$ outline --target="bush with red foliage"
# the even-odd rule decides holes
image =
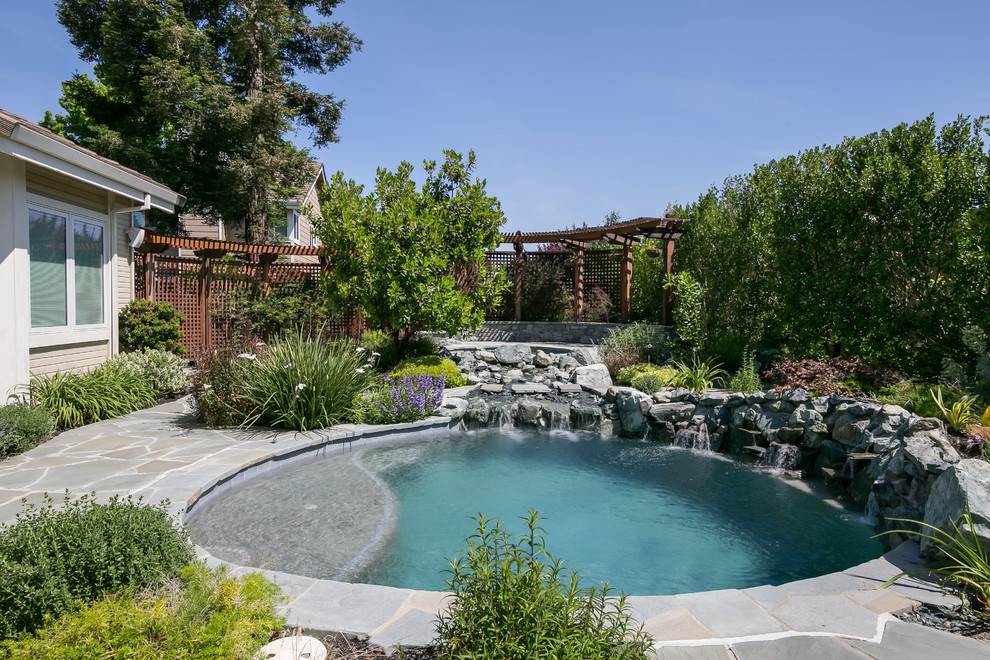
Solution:
[[[761,375],[778,393],[801,387],[817,397],[835,394],[859,394],[865,391],[875,391],[898,380],[897,374],[886,369],[867,364],[861,360],[837,357],[824,360],[804,359],[800,360],[784,359],[776,362]]]

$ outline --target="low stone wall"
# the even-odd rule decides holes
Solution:
[[[467,341],[485,341],[541,343],[548,342],[584,344],[600,343],[611,329],[626,327],[630,324],[612,323],[501,321],[486,321],[478,332],[461,335],[459,339]],[[672,329],[665,326],[653,326],[664,329],[668,334],[672,333]]]
[[[751,458],[766,466],[786,471],[794,478],[823,477],[838,498],[850,501],[876,520],[878,532],[904,528],[907,524],[892,519],[921,520],[944,529],[964,511],[967,491],[978,534],[990,543],[990,464],[980,460],[963,460],[950,442],[941,420],[919,417],[900,407],[840,396],[814,397],[800,388],[783,394],[770,391],[747,394],[716,391],[701,394],[684,389],[667,390],[648,395],[630,387],[614,387],[594,347],[546,352],[519,343],[488,348],[453,348],[449,352],[470,382],[481,384],[479,392],[446,410],[468,428],[511,426],[581,430],[643,438]],[[895,546],[906,537],[896,534],[883,537],[887,547]],[[924,551],[935,553],[933,544],[923,544]]]

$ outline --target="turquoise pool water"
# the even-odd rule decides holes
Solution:
[[[668,594],[782,583],[843,569],[878,556],[883,549],[860,514],[839,509],[755,469],[711,455],[639,441],[626,441],[572,433],[529,433],[504,431],[455,435],[445,439],[366,450],[358,460],[389,485],[399,504],[397,531],[375,562],[358,576],[358,581],[418,589],[443,589],[448,560],[463,547],[475,524],[470,518],[480,512],[501,520],[510,531],[521,533],[525,526],[516,518],[535,508],[544,516],[548,551],[591,581],[606,581],[629,595]]]

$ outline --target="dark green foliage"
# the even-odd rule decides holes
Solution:
[[[662,249],[664,242],[653,239],[648,239],[632,247],[632,274],[630,304],[632,314],[635,319],[652,324],[663,324],[663,307],[665,270],[663,257],[650,257],[647,250]]]
[[[467,539],[468,547],[452,561],[448,586],[454,597],[452,604],[440,616],[437,627],[441,658],[469,660],[528,660],[543,659],[566,660],[645,658],[653,640],[640,628],[635,628],[623,595],[616,596],[608,586],[581,588],[578,574],[562,568],[562,562],[546,553],[543,528],[537,525],[541,519],[535,511],[523,518],[528,532],[512,540],[498,522],[478,514],[476,532]]]
[[[256,358],[258,353],[265,351],[259,340],[233,336],[223,342],[203,348],[193,356],[197,369],[192,379],[193,393],[197,408],[198,419],[212,427],[237,426],[246,420],[249,405],[243,394],[241,371],[245,366],[245,360],[252,359],[243,356],[252,356]]]
[[[308,154],[288,139],[295,128],[308,127],[316,147],[337,141],[335,130],[341,118],[342,100],[310,90],[298,78],[300,73],[326,74],[345,63],[361,43],[339,22],[321,22],[320,18],[330,18],[339,0],[256,0],[247,4],[230,0],[58,0],[58,16],[83,60],[93,64],[95,79],[80,73],[64,83],[60,103],[66,114],[46,116],[43,125],[73,141],[155,178],[188,198],[184,209],[217,217],[232,227],[247,224],[254,236],[266,237],[268,207],[276,200],[290,199],[309,172]]]
[[[702,286],[709,336],[732,334],[786,348],[793,355],[853,355],[928,378],[938,374],[943,356],[967,363],[961,332],[967,324],[990,328],[990,258],[990,221],[987,204],[990,171],[983,120],[960,118],[939,128],[932,118],[803,152],[756,167],[752,173],[727,179],[721,188],[711,190],[687,208],[670,209],[678,216],[691,218],[690,230],[677,244],[675,270],[690,272]]]
[[[75,660],[85,658],[200,658],[214,660],[241,660],[254,657],[259,649],[285,621],[274,609],[283,599],[278,588],[259,573],[251,573],[238,577],[230,576],[225,566],[211,569],[197,562],[186,567],[180,578],[133,594],[109,595],[82,607],[78,612],[66,615],[34,633],[3,645],[0,649],[13,659]]]
[[[31,406],[19,403],[0,407],[0,459],[11,457],[22,453],[47,440],[51,435],[54,429],[53,421],[47,411],[39,406]]]
[[[359,344],[376,358],[376,366],[382,370],[390,370],[403,359],[432,355],[438,352],[439,346],[435,339],[428,334],[418,333],[410,338],[403,350],[401,356],[397,353],[390,337],[381,330],[369,330],[362,334]]]
[[[704,292],[701,286],[689,272],[678,272],[665,276],[665,286],[673,290],[674,296],[674,303],[673,317],[675,330],[679,338],[691,351],[700,352],[705,349],[707,337],[707,331],[704,304]]]
[[[146,586],[165,578],[176,576],[193,557],[191,544],[184,530],[175,526],[165,503],[151,506],[136,500],[113,497],[105,504],[96,503],[94,496],[84,495],[73,502],[67,492],[62,506],[56,507],[48,496],[42,506],[27,504],[13,523],[0,529],[0,638],[8,638],[16,633],[34,630],[42,625],[46,616],[58,616],[76,609],[78,601],[90,601],[121,590]]]
[[[331,309],[317,285],[308,281],[304,284],[291,284],[275,287],[267,295],[263,296],[247,287],[234,289],[224,303],[215,309],[215,317],[230,324],[236,333],[255,336],[267,341],[288,327],[301,327],[310,332],[324,326],[329,320],[343,316],[339,311]]]
[[[961,336],[964,352],[961,353],[965,362],[959,362],[948,357],[943,357],[941,379],[944,384],[967,388],[986,402],[990,402],[990,351],[988,347],[986,334],[983,329],[972,325],[968,325],[961,330]]]
[[[167,302],[152,302],[145,299],[136,299],[124,307],[119,314],[119,334],[121,349],[125,351],[137,350],[145,348],[170,351],[182,355],[186,350],[178,341],[184,337],[180,327],[185,318],[181,313],[177,312],[172,304]]]
[[[446,387],[459,387],[466,384],[466,380],[461,374],[455,363],[452,360],[433,355],[429,355],[405,360],[397,365],[391,372],[392,378],[398,378],[405,375],[422,375],[434,377],[444,376]]]
[[[471,151],[466,158],[451,150],[444,150],[444,162],[423,161],[427,179],[419,190],[410,177],[414,166],[403,161],[394,172],[379,168],[374,191],[364,194],[364,188],[336,173],[321,196],[324,220],[316,232],[328,249],[332,275],[322,279],[330,303],[340,308],[360,307],[368,318],[391,337],[397,354],[401,354],[411,337],[418,331],[455,333],[480,326],[485,311],[494,304],[505,283],[503,273],[487,273],[484,253],[499,244],[504,217],[498,200],[487,193],[485,180],[474,177],[475,155]]]
[[[661,390],[671,384],[668,380],[663,378],[656,372],[649,372],[640,375],[632,379],[630,386],[646,394],[652,394]]]
[[[46,409],[57,428],[68,429],[101,420],[120,416],[155,404],[157,393],[150,382],[141,375],[127,368],[123,368],[111,361],[95,369],[84,373],[58,371],[53,374],[33,376],[27,388],[32,403]]]

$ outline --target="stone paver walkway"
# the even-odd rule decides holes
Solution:
[[[908,542],[888,555],[841,572],[782,585],[665,596],[630,597],[633,616],[656,638],[655,656],[666,659],[875,658],[879,659],[990,658],[990,644],[899,621],[891,615],[920,603],[949,604],[955,602],[928,582],[905,577],[888,590],[875,588],[893,575],[919,565],[917,545]],[[11,522],[22,507],[20,500],[39,503],[47,491],[57,500],[67,488],[73,497],[94,491],[99,498],[131,494],[156,502],[168,498],[173,514],[184,517],[200,501],[274,468],[322,452],[343,452],[397,437],[412,440],[451,431],[446,417],[392,427],[345,425],[321,432],[299,433],[207,429],[193,421],[187,398],[119,418],[68,431],[23,455],[0,464],[0,523]],[[386,647],[427,644],[433,636],[433,620],[447,597],[443,593],[328,581],[264,570],[287,594],[288,625],[305,627],[315,634],[337,631],[370,635],[372,642]],[[220,562],[199,548],[200,555],[211,564]],[[256,570],[237,566],[236,571]]]

